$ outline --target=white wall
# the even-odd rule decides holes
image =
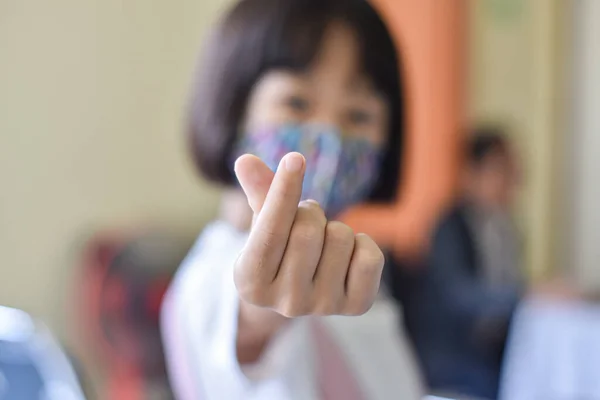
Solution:
[[[216,193],[197,181],[186,157],[181,129],[181,115],[195,58],[203,35],[219,9],[228,0],[57,0],[51,1],[17,0],[0,3],[0,304],[19,307],[45,319],[60,333],[65,333],[67,317],[64,306],[72,283],[75,255],[81,239],[98,227],[132,225],[140,222],[161,223],[183,232],[196,231],[215,212]]]
[[[600,285],[600,39],[600,2],[593,0],[581,0],[576,2],[575,19],[575,65],[574,76],[575,84],[572,133],[573,140],[570,166],[572,177],[572,197],[569,201],[572,233],[571,248],[572,261],[581,283],[587,287],[598,289]]]

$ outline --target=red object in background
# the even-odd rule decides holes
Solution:
[[[79,325],[84,327],[81,337],[87,358],[96,364],[100,364],[106,373],[106,381],[101,398],[112,400],[132,400],[145,399],[148,386],[163,387],[168,400],[168,385],[159,327],[160,308],[171,278],[189,248],[189,243],[157,232],[147,232],[139,234],[108,233],[99,235],[89,242],[84,251],[81,280],[75,303],[78,308]]]

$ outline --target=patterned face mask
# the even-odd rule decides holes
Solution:
[[[275,172],[280,160],[289,152],[298,152],[304,155],[306,162],[306,168],[301,200],[312,199],[318,201],[329,219],[334,217],[348,207],[366,199],[374,185],[379,174],[382,152],[381,148],[362,138],[344,137],[336,128],[307,124],[287,125],[247,132],[237,144],[234,155],[239,156],[248,152],[260,158]]]

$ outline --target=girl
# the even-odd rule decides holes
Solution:
[[[226,187],[220,219],[205,229],[175,278],[163,306],[163,330],[171,378],[179,399],[409,399],[420,399],[420,381],[404,336],[398,330],[398,312],[389,300],[377,295],[383,264],[382,252],[367,235],[356,234],[346,225],[332,220],[348,207],[363,201],[392,201],[397,186],[402,128],[398,58],[391,37],[376,12],[363,0],[242,0],[224,17],[213,36],[196,85],[189,115],[189,142],[199,171],[208,179]]]

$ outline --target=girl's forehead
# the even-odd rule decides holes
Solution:
[[[313,89],[323,90],[332,88],[352,95],[357,94],[372,94],[376,91],[372,79],[363,72],[361,54],[355,35],[352,29],[343,24],[332,24],[323,36],[319,50],[310,64],[301,69],[276,69],[266,71],[258,81],[254,88],[260,87],[267,92],[275,92],[279,89],[288,89],[292,87],[306,91]]]

